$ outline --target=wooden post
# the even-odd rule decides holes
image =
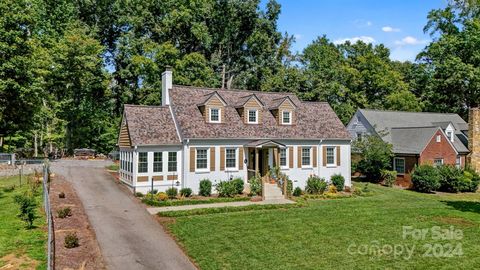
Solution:
[[[285,175],[285,177],[283,177],[283,184],[284,198],[287,199],[288,199],[287,189],[288,185],[288,179]]]
[[[258,174],[259,172],[259,155],[258,150],[259,149],[255,148],[255,173]]]

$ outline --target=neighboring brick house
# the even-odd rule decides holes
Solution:
[[[168,70],[162,74],[162,106],[147,106],[125,105],[118,144],[120,148],[120,179],[134,191],[146,193],[152,188],[161,191],[173,186],[192,188],[194,194],[198,192],[200,180],[207,178],[214,182],[238,177],[246,181],[257,173],[264,177],[271,167],[279,167],[293,182],[294,187],[305,188],[307,178],[311,175],[317,175],[329,181],[333,174],[340,174],[344,176],[346,186],[351,186],[350,175],[350,146],[351,138],[347,130],[329,105],[323,102],[304,102],[292,93],[218,89],[172,85],[172,72]]]
[[[458,167],[464,167],[466,162],[466,157],[469,152],[467,148],[468,142],[467,134],[468,132],[468,125],[459,115],[455,114],[412,112],[384,111],[359,109],[352,118],[347,127],[353,138],[358,139],[366,135],[374,135],[381,136],[384,141],[392,144],[395,156],[392,161],[392,168],[397,171],[397,184],[408,187],[411,183],[411,173],[415,166],[421,164],[427,164],[438,165],[445,164],[454,165]]]

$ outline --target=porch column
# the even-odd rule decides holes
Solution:
[[[255,148],[255,171],[256,177],[259,171],[259,155],[258,150],[259,149]]]

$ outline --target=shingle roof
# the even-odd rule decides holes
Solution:
[[[463,136],[462,131],[468,130],[468,125],[458,114],[446,113],[412,112],[390,111],[386,111],[363,109],[359,109],[359,111],[375,129],[379,133],[385,132],[387,133],[383,138],[384,140],[392,143],[395,151],[395,149],[402,149],[406,150],[417,149],[417,146],[422,144],[424,136],[433,128],[437,129],[440,128],[445,129],[451,123],[455,129],[455,138],[453,144],[458,152],[469,152],[463,141],[458,137]],[[406,142],[410,141],[411,146],[405,146],[403,140]],[[394,130],[401,127],[402,131]],[[395,143],[401,143],[397,147]],[[405,139],[401,139],[403,135]]]
[[[430,140],[434,135],[434,134],[440,127],[416,127],[414,128],[392,128],[390,132],[389,141],[393,146],[393,153],[412,154],[420,154]]]
[[[129,132],[132,145],[165,145],[180,144],[180,142],[170,110],[168,106],[150,106],[128,105],[124,105],[124,116],[126,119],[127,124],[129,128]]]
[[[226,90],[181,86],[173,86],[169,93],[172,108],[179,126],[183,138],[234,138],[277,139],[350,139],[350,135],[335,113],[327,103],[319,102],[302,102],[292,93],[263,92],[239,90]],[[209,94],[215,91],[227,102],[224,115],[225,119],[224,123],[216,124],[206,122],[197,106]],[[266,106],[260,112],[262,121],[257,125],[251,125],[245,124],[237,111],[234,107],[246,96],[254,94]],[[297,107],[295,113],[295,124],[290,126],[278,125],[275,118],[269,108],[277,104],[278,99],[288,96]]]

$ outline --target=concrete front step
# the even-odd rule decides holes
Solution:
[[[264,200],[277,200],[284,199],[284,197],[282,193],[282,190],[275,184],[265,183],[264,186]]]

